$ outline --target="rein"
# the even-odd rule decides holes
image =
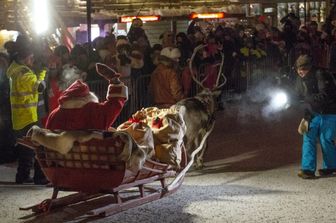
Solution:
[[[169,191],[176,186],[177,183],[184,177],[186,173],[190,168],[194,162],[194,161],[196,154],[200,152],[204,145],[209,135],[210,135],[214,128],[215,124],[215,122],[213,122],[210,129],[207,132],[203,138],[200,144],[197,149],[193,151],[190,157],[190,162],[189,160],[188,164],[175,178],[166,188],[167,191]]]

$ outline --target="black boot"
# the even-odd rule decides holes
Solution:
[[[320,176],[331,176],[335,174],[336,174],[336,169],[319,169],[318,171]]]
[[[299,177],[303,179],[315,179],[316,177],[314,172],[313,171],[305,170],[300,170],[298,174]]]
[[[34,167],[34,184],[37,185],[46,185],[50,182],[49,181],[45,176],[37,160],[35,158]]]
[[[33,183],[33,178],[32,178],[28,175],[25,176],[21,175],[19,173],[17,174],[16,175],[15,183],[18,184],[29,184]]]
[[[33,182],[33,180],[30,176],[30,171],[32,167],[33,163],[33,159],[34,153],[31,149],[26,148],[22,146],[18,145],[17,147],[18,153],[18,163],[17,172],[15,180],[16,184],[31,183]]]

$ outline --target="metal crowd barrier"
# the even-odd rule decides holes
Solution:
[[[265,78],[269,72],[268,69],[273,66],[269,60],[264,60],[258,61],[249,60],[245,61],[238,61],[234,65],[232,72],[232,78],[228,78],[228,83],[222,88],[222,99],[229,98],[236,92],[242,92],[248,89],[252,85],[257,83]],[[150,95],[149,89],[150,75],[142,75],[136,78],[124,77],[120,79],[128,86],[129,94],[129,98],[114,125],[116,126],[129,119],[131,115],[142,108],[153,106],[152,98]],[[105,80],[99,80],[95,81],[89,81],[88,83],[90,90],[98,96],[100,102],[105,101],[108,86],[108,82]],[[201,88],[193,81],[190,95],[193,96],[200,92]],[[204,65],[197,74],[197,77],[200,81],[204,76]]]
[[[256,59],[248,58],[240,60],[237,59],[231,64],[233,66],[227,70],[232,71],[228,73],[224,67],[223,72],[227,79],[227,83],[223,86],[222,93],[222,97],[226,98],[230,98],[234,93],[240,93],[246,91],[250,87],[258,83],[276,72],[276,63],[274,59],[270,57],[266,57],[263,59]],[[199,67],[198,73],[198,79],[201,80],[207,76],[206,71],[206,67],[212,64],[204,64]],[[198,88],[196,92],[200,92]]]
[[[231,76],[227,78],[227,84],[223,86],[222,93],[222,99],[231,99],[235,93],[240,93],[244,92],[253,86],[273,75],[279,74],[280,68],[277,59],[279,58],[272,58],[270,55],[261,59],[257,59],[247,58],[242,60],[238,60],[233,64]],[[129,87],[129,99],[115,123],[116,126],[127,120],[131,115],[142,108],[152,106],[153,104],[149,91],[150,74],[147,75],[143,75],[136,78],[126,77],[120,79]],[[100,80],[98,81],[92,81],[88,82],[90,88],[98,97],[101,101],[105,100],[108,84],[106,80]],[[201,91],[200,87],[193,81],[193,82],[190,94],[192,97]],[[284,66],[293,66],[293,62],[292,53],[286,57],[287,61],[283,62]],[[197,73],[198,80],[204,79],[204,66],[201,66]],[[331,56],[330,55],[329,49],[324,49],[325,57]]]
[[[128,87],[129,98],[120,114],[114,124],[114,126],[117,126],[130,118],[131,115],[142,108],[151,106],[152,105],[148,89],[150,79],[150,75],[143,75],[135,79],[130,77],[126,77],[120,78]],[[108,86],[108,82],[105,80],[98,80],[96,81],[89,81],[88,84],[91,91],[95,93],[98,97],[100,102],[105,101]]]

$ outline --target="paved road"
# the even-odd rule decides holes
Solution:
[[[299,166],[301,137],[295,132],[300,118],[300,109],[292,108],[280,114],[261,116],[261,107],[253,104],[246,104],[238,106],[233,105],[224,111],[218,113],[216,127],[210,138],[208,150],[206,154],[206,167],[201,171],[190,171],[181,188],[174,194],[163,199],[146,204],[107,218],[90,218],[83,216],[86,211],[92,209],[92,205],[102,205],[103,201],[99,201],[83,203],[57,211],[51,214],[39,216],[31,216],[29,212],[18,211],[19,206],[35,203],[49,197],[52,193],[50,188],[31,186],[15,186],[4,183],[13,179],[15,174],[15,164],[0,166],[1,181],[0,186],[0,222],[128,222],[133,223],[146,222],[196,222],[219,222],[242,222],[255,223],[265,222],[270,223],[281,222],[286,223],[291,222],[306,223],[315,222],[332,223],[336,222],[336,214],[335,193],[336,177],[322,178],[314,180],[302,180],[296,176]]]

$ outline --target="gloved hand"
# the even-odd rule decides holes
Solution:
[[[96,63],[96,69],[97,73],[103,77],[107,80],[110,81],[120,77],[120,74],[115,71],[115,70],[108,66],[104,64],[100,63]]]
[[[113,77],[110,81],[109,79],[109,84],[117,85],[123,83],[121,84],[125,84],[118,78],[120,77]]]
[[[300,123],[298,129],[298,133],[302,135],[303,135],[307,132],[309,131],[309,121],[308,121],[304,118],[303,118]]]

